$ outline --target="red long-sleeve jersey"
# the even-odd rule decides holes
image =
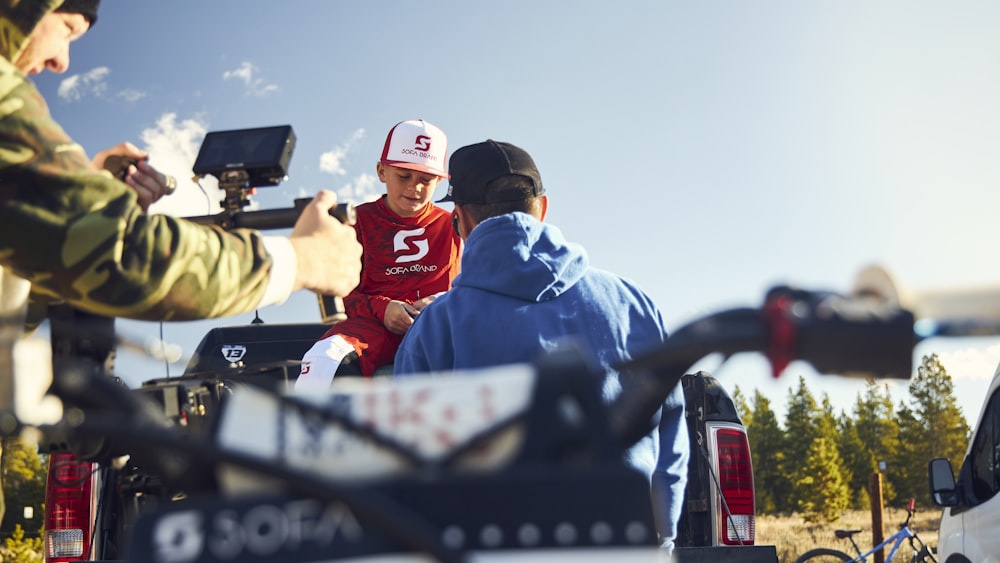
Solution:
[[[361,283],[344,299],[347,319],[334,325],[323,337],[340,334],[353,345],[358,353],[362,373],[368,377],[379,367],[392,362],[402,337],[388,331],[383,323],[386,306],[392,299],[412,303],[419,299],[450,289],[452,281],[459,271],[461,241],[451,225],[449,212],[432,204],[415,217],[400,217],[388,208],[384,196],[378,200],[357,206],[355,228],[358,240],[363,247]]]

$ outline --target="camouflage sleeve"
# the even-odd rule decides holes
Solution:
[[[51,117],[44,101],[33,85],[6,60],[0,59],[0,264],[32,282],[34,292],[61,297],[80,308],[97,314],[147,320],[186,320],[234,315],[255,309],[266,291],[272,259],[264,248],[261,235],[254,231],[227,232],[167,216],[144,214],[137,205],[135,194],[127,185],[95,169],[80,146],[74,143]]]

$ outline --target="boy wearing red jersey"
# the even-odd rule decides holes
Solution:
[[[424,306],[450,287],[459,270],[460,239],[452,226],[449,212],[431,203],[434,191],[441,179],[446,178],[447,138],[441,129],[421,119],[399,122],[389,132],[377,168],[378,179],[386,185],[386,194],[377,200],[357,207],[356,234],[363,247],[361,283],[343,300],[348,318],[336,324],[304,355],[296,390],[327,389],[335,374],[372,376],[376,370],[392,362],[403,335]]]

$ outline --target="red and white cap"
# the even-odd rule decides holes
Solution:
[[[408,120],[396,124],[388,133],[380,160],[382,164],[428,173],[445,178],[449,178],[447,171],[447,137],[441,129],[423,120]]]

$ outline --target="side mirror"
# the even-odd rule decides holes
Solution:
[[[930,461],[928,467],[928,472],[931,496],[934,503],[939,506],[954,506],[959,504],[959,497],[952,468],[949,460],[945,458],[935,458]]]

